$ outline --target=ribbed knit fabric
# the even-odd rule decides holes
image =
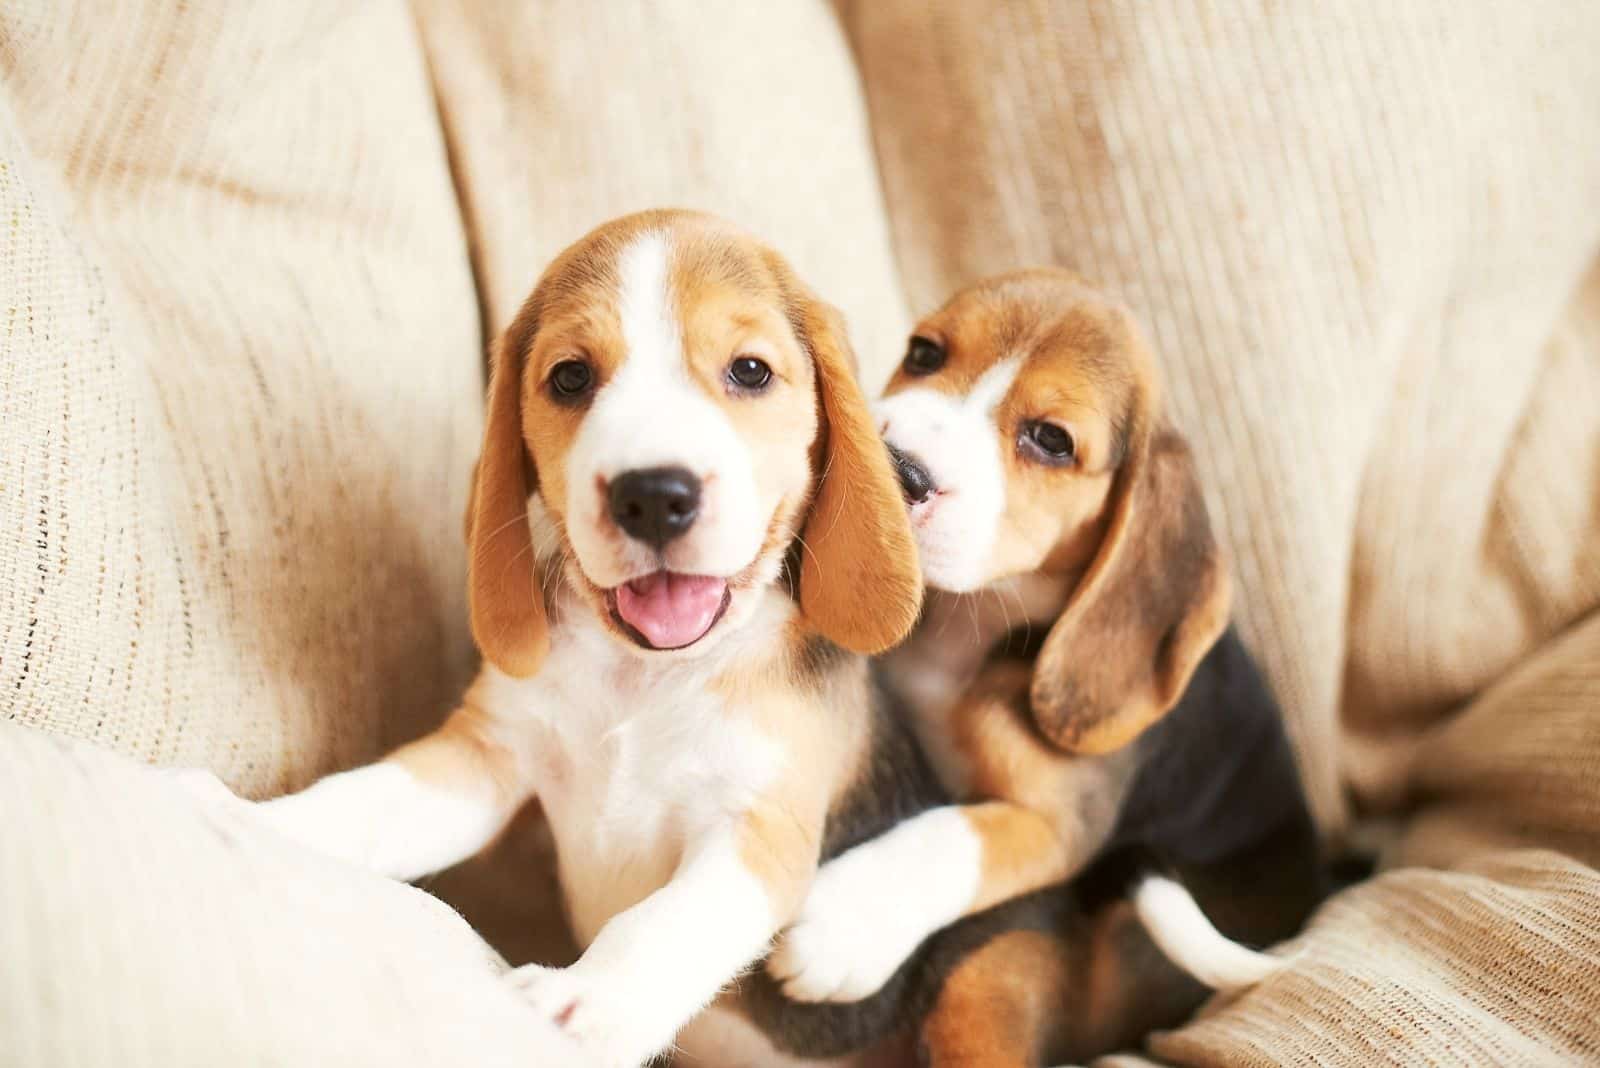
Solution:
[[[1336,832],[1361,808],[1399,821],[1384,877],[1335,898],[1295,944],[1301,963],[1143,1051],[1172,1064],[1547,1064],[1600,1061],[1600,723],[1600,63],[1600,6],[1580,2],[1301,2],[850,0],[690,6],[375,0],[189,5],[13,0],[0,8],[0,718],[0,1065],[282,1063],[539,1063],[483,942],[412,892],[314,863],[175,796],[111,756],[84,753],[18,723],[160,763],[208,765],[257,796],[367,758],[442,714],[468,671],[459,522],[480,420],[481,349],[554,250],[607,215],[665,203],[710,208],[771,239],[851,321],[870,384],[897,360],[907,321],[974,276],[1040,261],[1071,265],[1125,295],[1148,327],[1234,558],[1242,624],[1282,699],[1320,821]],[[549,895],[507,864],[436,883],[517,958],[545,953]]]
[[[474,0],[416,0],[418,23],[433,72],[491,328],[503,329],[549,259],[588,229],[620,214],[660,205],[705,210],[735,221],[779,249],[804,279],[844,312],[863,362],[880,381],[893,366],[909,326],[894,264],[864,107],[848,44],[827,5],[809,0],[641,4],[479,3]]]
[[[162,763],[210,766],[247,793],[275,793],[374,754],[439,719],[470,670],[459,517],[481,422],[481,342],[464,236],[413,22],[403,4],[105,5],[23,1],[0,10],[0,715]]]

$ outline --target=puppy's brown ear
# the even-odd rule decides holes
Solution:
[[[483,445],[475,471],[467,521],[470,628],[484,658],[509,675],[526,678],[536,672],[549,649],[548,627],[527,515],[527,498],[532,489],[533,466],[526,458],[521,407],[522,365],[532,335],[531,316],[526,311],[494,346]]]
[[[1230,604],[1230,580],[1212,533],[1188,446],[1176,432],[1164,428],[1135,430],[1130,452],[1114,486],[1113,512],[1097,554],[1048,637],[1035,666],[1031,695],[1036,724],[1049,739],[1068,752],[1089,755],[1108,753],[1126,745],[1178,703],[1197,666],[1226,627]]]
[[[917,554],[900,488],[854,372],[855,361],[840,313],[820,301],[806,297],[796,315],[796,325],[816,364],[821,424],[813,463],[819,479],[803,531],[799,588],[802,614],[814,629],[843,648],[872,655],[898,644],[913,627],[921,607],[922,581]]]

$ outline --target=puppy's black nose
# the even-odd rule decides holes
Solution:
[[[918,504],[928,499],[935,489],[931,475],[922,464],[913,457],[890,445],[888,450],[893,463],[906,501],[911,504]]]
[[[612,518],[623,531],[633,538],[658,548],[686,532],[692,525],[698,513],[702,483],[693,473],[681,467],[656,467],[626,472],[612,479],[609,486],[609,504]]]

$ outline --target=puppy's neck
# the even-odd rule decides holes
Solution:
[[[1078,581],[1078,572],[1056,573],[1040,570],[1003,578],[971,593],[957,594],[928,590],[920,622],[910,638],[883,662],[890,686],[920,714],[938,714],[956,700],[976,676],[987,657],[1012,634],[1044,634],[1061,613]]]
[[[952,594],[934,590],[928,591],[923,618],[912,640],[930,639],[946,654],[959,653],[962,660],[982,661],[1010,632],[1046,629],[1059,617],[1078,579],[1077,573],[1055,574],[1040,570],[1002,578],[968,594]]]

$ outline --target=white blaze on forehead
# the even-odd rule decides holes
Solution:
[[[567,529],[580,564],[593,582],[607,588],[661,566],[652,553],[628,541],[619,549],[608,505],[598,487],[626,471],[663,466],[684,467],[703,481],[701,515],[687,534],[669,545],[668,567],[684,573],[730,575],[744,568],[757,554],[766,528],[750,453],[725,414],[688,371],[681,314],[672,285],[673,250],[669,234],[652,230],[634,238],[618,255],[616,299],[624,350],[610,378],[601,385],[584,417],[568,461]]]
[[[1009,392],[1022,365],[1022,356],[1012,356],[993,365],[979,377],[967,393],[964,406],[982,413],[986,416],[992,415]]]
[[[954,395],[926,387],[907,389],[878,403],[877,412],[889,443],[923,462],[939,494],[912,517],[926,581],[936,588],[957,592],[978,588],[988,580],[987,570],[1006,505],[1005,466],[996,412],[1013,386],[1024,360],[1020,355],[1001,360],[982,374],[964,394]]]
[[[652,230],[635,239],[622,253],[618,263],[620,320],[629,363],[646,362],[665,368],[682,368],[681,331],[673,308],[669,280],[670,245],[665,234]]]

